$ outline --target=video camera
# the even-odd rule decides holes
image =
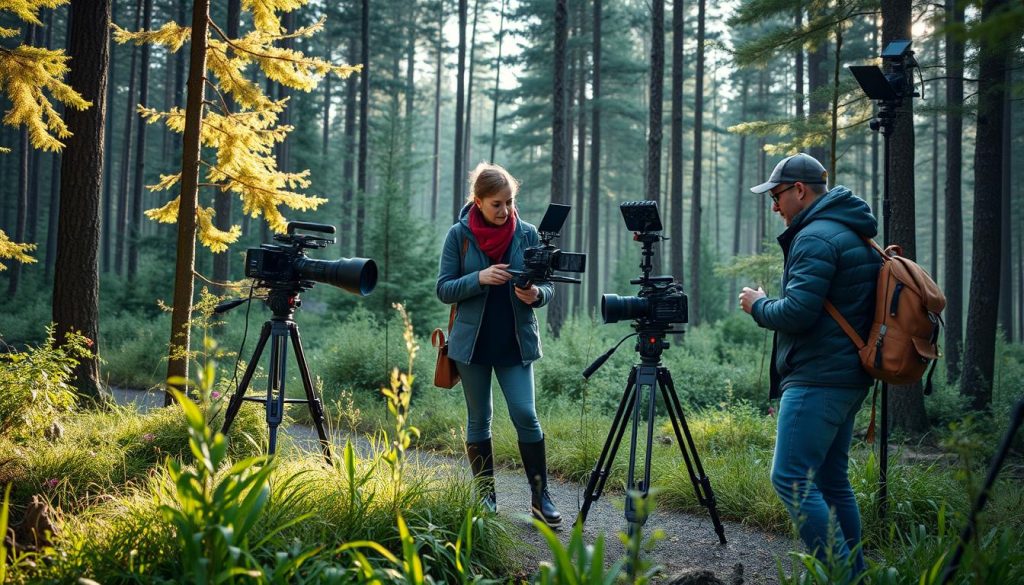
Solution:
[[[643,243],[642,277],[630,280],[631,284],[641,285],[641,289],[637,296],[621,296],[614,294],[603,294],[601,302],[601,311],[604,322],[609,324],[628,319],[635,320],[638,328],[644,329],[651,327],[668,329],[672,324],[688,323],[688,300],[681,285],[671,276],[651,276],[654,243],[665,238],[659,234],[663,229],[656,201],[626,201],[619,206],[628,230],[634,232],[634,240]]]
[[[519,288],[526,288],[532,283],[542,283],[555,282],[580,284],[580,279],[552,274],[557,271],[581,273],[585,272],[586,254],[564,252],[550,243],[553,239],[559,237],[560,233],[571,207],[570,205],[550,203],[538,229],[541,245],[529,247],[524,250],[524,270],[508,270],[513,276],[513,284]]]
[[[274,239],[281,244],[263,244],[258,248],[247,248],[245,267],[246,276],[257,280],[261,286],[299,290],[311,288],[316,281],[339,287],[353,294],[366,296],[375,288],[378,273],[376,264],[372,259],[360,258],[342,258],[335,260],[321,260],[308,258],[304,252],[309,249],[320,249],[335,243],[335,239],[307,234],[296,234],[296,229],[325,234],[335,234],[335,226],[323,224],[293,221],[288,223],[286,234],[275,234]]]

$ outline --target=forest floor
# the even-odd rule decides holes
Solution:
[[[787,536],[755,529],[737,522],[723,521],[727,544],[720,545],[709,515],[693,514],[655,509],[644,528],[645,536],[659,529],[664,535],[644,556],[663,570],[655,582],[715,583],[697,578],[699,572],[710,571],[724,583],[770,584],[778,582],[778,562],[789,568],[788,551],[800,549],[800,544]],[[522,543],[517,574],[509,576],[528,579],[540,562],[551,560],[550,552],[541,535],[532,525],[529,518],[530,500],[526,481],[521,471],[502,467],[499,460],[496,475],[499,512],[517,532],[513,535]],[[625,553],[618,534],[626,528],[623,512],[624,496],[620,493],[606,493],[593,503],[586,520],[584,532],[585,541],[591,544],[598,535],[604,535],[606,564],[610,565]],[[549,478],[549,491],[563,515],[563,528],[559,533],[563,543],[567,543],[578,508],[582,503],[585,486]],[[163,393],[114,389],[115,398],[119,404],[133,403],[140,411],[163,405]],[[412,455],[424,465],[435,469],[448,468],[454,473],[470,474],[463,459],[417,450]],[[319,450],[313,427],[293,423],[282,427],[292,447],[307,451]],[[370,449],[366,440],[358,436],[354,441],[357,450]],[[342,444],[348,437],[338,433],[332,438],[336,444]]]

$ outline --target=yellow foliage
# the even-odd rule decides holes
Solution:
[[[191,27],[182,26],[172,20],[156,30],[132,32],[126,30],[113,23],[112,27],[114,31],[114,40],[121,44],[133,42],[137,45],[152,43],[166,46],[172,53],[178,51],[184,43],[189,41],[191,33]]]
[[[252,13],[255,28],[277,34],[281,29],[280,20],[275,12],[291,12],[306,4],[309,0],[242,0],[242,9]]]
[[[241,236],[241,229],[238,225],[233,226],[226,232],[217,228],[213,223],[213,218],[215,213],[213,208],[197,208],[199,240],[213,252],[217,253],[226,251],[229,244],[234,243]]]
[[[42,24],[38,17],[39,10],[48,8],[51,9],[69,2],[71,0],[4,0],[0,5],[0,11],[4,11],[12,13],[21,20],[28,23],[41,26]]]
[[[36,244],[23,244],[14,242],[0,229],[0,258],[5,259],[9,259],[24,263],[33,263],[37,260],[27,254],[36,248]],[[7,266],[0,262],[0,271],[6,270]]]

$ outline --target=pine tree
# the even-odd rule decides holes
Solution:
[[[344,78],[361,67],[338,66],[277,45],[283,40],[310,37],[323,29],[324,20],[286,33],[278,13],[294,11],[307,3],[303,0],[279,0],[257,3],[243,2],[242,8],[252,16],[252,30],[238,38],[231,38],[210,19],[208,4],[201,0],[195,3],[191,28],[170,21],[157,30],[131,32],[115,27],[117,42],[159,43],[176,52],[187,40],[192,44],[186,109],[174,108],[164,112],[142,107],[138,109],[148,123],[162,121],[170,129],[183,135],[182,171],[164,176],[151,190],[177,190],[180,194],[160,208],[148,210],[146,216],[159,222],[178,224],[178,242],[168,376],[175,384],[187,384],[191,309],[196,238],[213,252],[223,252],[241,235],[239,226],[221,231],[213,224],[214,209],[199,205],[200,169],[205,169],[202,186],[237,194],[241,198],[243,212],[253,217],[263,216],[271,229],[281,233],[288,223],[278,207],[282,205],[299,210],[314,209],[327,200],[295,191],[309,186],[309,171],[281,172],[274,156],[274,146],[283,142],[292,128],[278,122],[287,101],[268,97],[244,72],[254,63],[269,80],[306,93],[314,89],[322,77],[333,72]],[[208,109],[204,106],[204,86],[209,85],[215,97]],[[201,158],[200,146],[213,150],[213,161]],[[239,108],[235,112],[229,108],[225,96],[232,96]]]

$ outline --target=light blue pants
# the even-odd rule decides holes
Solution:
[[[491,388],[492,370],[496,376],[506,401],[511,419],[516,429],[519,442],[530,443],[538,442],[544,437],[536,412],[534,382],[532,364],[527,366],[516,365],[504,367],[455,362],[461,378],[468,412],[466,431],[466,441],[473,443],[490,439],[493,410]]]
[[[771,475],[773,486],[797,526],[803,543],[821,560],[825,560],[830,545],[835,559],[845,561],[856,548],[853,566],[856,575],[866,570],[861,548],[861,521],[859,509],[848,476],[849,453],[855,416],[867,394],[867,390],[799,386],[787,388],[781,398],[778,419],[778,430]]]

